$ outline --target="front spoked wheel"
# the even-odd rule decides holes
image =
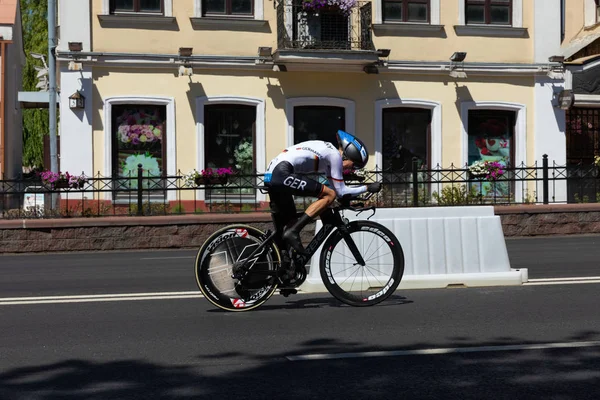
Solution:
[[[272,243],[266,246],[259,254],[252,257],[248,274],[241,282],[231,277],[238,267],[263,241],[264,233],[253,227],[246,225],[233,225],[218,230],[205,241],[196,258],[196,279],[199,288],[207,300],[219,308],[229,311],[248,311],[261,305],[275,292],[278,283],[276,272],[280,265],[281,259],[278,248]]]
[[[404,255],[400,243],[392,232],[380,224],[370,221],[352,221],[347,227],[349,239],[339,230],[332,234],[324,244],[320,260],[320,271],[322,279],[328,291],[336,298],[346,304],[353,306],[369,306],[377,304],[388,298],[397,288],[403,276],[404,270]],[[358,262],[351,251],[352,245],[348,245],[347,240],[353,241],[365,262],[364,266]]]

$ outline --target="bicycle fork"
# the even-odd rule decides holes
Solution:
[[[347,228],[347,220],[337,213],[332,212],[329,214],[324,214],[321,218],[324,224],[330,223],[337,227],[341,233],[344,240],[358,264],[364,267],[366,263],[355,242],[351,236]]]

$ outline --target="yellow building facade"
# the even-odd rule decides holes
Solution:
[[[557,100],[565,87],[563,49],[579,36],[576,24],[593,8],[584,0],[415,0],[333,1],[319,9],[319,3],[288,0],[59,0],[60,38],[57,54],[60,61],[61,103],[61,170],[89,175],[121,176],[131,172],[127,162],[144,160],[144,168],[169,177],[195,170],[232,167],[243,172],[264,172],[270,160],[286,147],[307,139],[332,140],[339,128],[363,138],[371,155],[368,169],[411,171],[414,156],[420,169],[459,167],[481,160],[495,160],[511,166],[540,164],[543,153],[559,165],[566,162],[565,112]],[[79,93],[86,99],[83,108],[70,108],[69,96]],[[558,187],[558,199],[567,197],[566,187]],[[519,190],[514,200],[523,200]],[[258,201],[266,198],[256,193]]]

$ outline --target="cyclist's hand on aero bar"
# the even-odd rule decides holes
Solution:
[[[380,191],[382,187],[381,183],[379,182],[375,182],[367,185],[367,191],[371,193],[376,193]]]

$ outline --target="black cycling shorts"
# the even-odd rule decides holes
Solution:
[[[292,164],[286,161],[282,161],[274,168],[269,182],[265,182],[265,186],[269,187],[269,192],[282,192],[297,196],[303,196],[319,197],[323,190],[323,184],[320,183],[311,178],[294,173],[294,169]]]
[[[268,182],[264,183],[268,189],[272,211],[277,215],[276,222],[277,228],[280,228],[296,216],[296,207],[293,196],[310,197],[320,197],[323,191],[324,185],[308,177],[294,173],[294,169],[292,164],[286,161],[281,161],[274,169]]]

